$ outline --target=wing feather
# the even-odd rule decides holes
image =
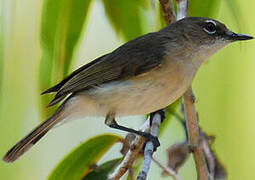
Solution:
[[[104,83],[125,79],[144,73],[160,65],[165,52],[165,48],[164,44],[168,41],[163,36],[157,35],[154,33],[150,33],[146,35],[133,40],[123,45],[111,53],[101,57],[82,67],[72,73],[72,74],[55,86],[44,92],[45,93],[53,92],[57,92],[54,98],[49,105],[50,106],[55,104],[59,102],[64,99],[66,95],[76,93],[84,90],[88,90]]]

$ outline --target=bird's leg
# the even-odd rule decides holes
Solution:
[[[111,113],[108,113],[105,120],[105,124],[110,127],[116,129],[117,129],[131,133],[133,133],[141,136],[145,138],[147,142],[148,140],[152,142],[154,146],[154,150],[155,149],[160,146],[160,141],[159,143],[158,137],[154,136],[147,132],[138,131],[131,128],[123,127],[125,126],[118,125],[115,119],[115,114],[113,112],[109,112]]]
[[[162,109],[158,110],[154,112],[150,113],[150,126],[152,126],[152,120],[153,118],[156,113],[160,114],[161,118],[161,124],[165,119],[165,109]]]

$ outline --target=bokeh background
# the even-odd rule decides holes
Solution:
[[[217,136],[213,147],[228,171],[228,179],[235,180],[255,180],[255,160],[254,156],[255,152],[254,132],[255,122],[255,52],[255,41],[241,43],[234,43],[219,52],[200,68],[193,83],[194,92],[197,98],[196,106],[199,116],[201,127],[208,133]],[[8,149],[42,120],[46,113],[42,109],[40,95],[41,89],[40,78],[51,78],[53,83],[59,80],[61,76],[44,73],[40,75],[43,53],[41,39],[41,24],[44,1],[24,0],[0,0],[0,108],[0,156],[2,157]],[[111,130],[105,126],[103,118],[84,118],[83,120],[75,121],[54,129],[23,157],[13,164],[6,164],[0,160],[0,179],[18,180],[43,180],[63,157],[75,147],[89,137],[106,132],[111,132],[124,135],[118,131]],[[113,23],[109,23],[106,8],[100,0],[95,0],[88,9],[90,12],[80,37],[67,73],[103,54],[110,52],[128,39],[132,37],[132,33],[125,37],[121,32],[116,33],[117,27],[113,28]],[[255,1],[251,0],[242,1],[232,0],[223,0],[217,2],[209,16],[225,23],[231,30],[248,34],[255,35],[254,9]],[[155,154],[161,161],[166,162],[166,156],[165,149],[171,144],[185,138],[181,126],[177,121],[173,120],[164,132],[161,138],[162,145]],[[140,24],[142,28],[139,34],[157,30],[160,26],[158,20],[154,17],[159,5],[149,0],[141,10],[145,20]],[[196,174],[193,160],[190,158],[180,172],[183,179],[195,179]],[[120,118],[120,123],[136,128],[143,122],[143,117]],[[161,170],[154,164],[149,175],[149,179],[161,179]],[[118,152],[120,146],[116,145],[101,161],[121,156]],[[202,16],[206,11],[205,7],[196,4],[198,11],[192,15]]]

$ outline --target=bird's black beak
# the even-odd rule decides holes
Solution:
[[[234,41],[240,41],[253,39],[254,37],[248,35],[242,34],[237,34],[231,31],[228,31],[226,34],[229,40]]]

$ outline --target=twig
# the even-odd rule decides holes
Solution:
[[[134,176],[134,172],[133,168],[129,168],[128,173],[129,179],[131,180],[135,180]]]
[[[152,141],[148,141],[145,146],[144,153],[144,160],[142,166],[138,175],[137,180],[145,180],[149,171],[152,158],[153,150],[154,150],[154,146]],[[159,127],[161,123],[162,119],[161,113],[158,111],[155,113],[151,114],[152,118],[151,131],[150,130],[151,135],[155,136],[156,138],[158,135]]]
[[[174,11],[173,6],[172,0],[159,0],[160,2],[163,13],[163,17],[164,17],[166,23],[169,24],[175,21],[176,20],[176,16]]]
[[[153,157],[152,156],[152,160],[160,167],[164,170],[164,172],[168,173],[168,175],[172,176],[174,180],[182,180],[180,176],[178,175],[176,171],[171,168],[166,166],[157,159]]]
[[[188,0],[176,0],[177,4],[177,13],[178,11],[176,19],[179,20],[187,16],[188,4]]]
[[[208,170],[209,176],[209,178],[210,180],[214,180],[216,164],[215,161],[215,156],[212,151],[208,141],[207,137],[204,133],[200,132],[200,138],[201,136],[203,137],[200,142],[200,146],[203,151],[205,157]]]
[[[185,93],[183,97],[184,108],[185,112],[186,126],[188,131],[189,143],[190,146],[193,152],[194,158],[195,160],[198,177],[199,180],[208,180],[209,178],[209,174],[205,160],[202,150],[199,145],[200,142],[199,129],[194,103],[194,98],[191,87],[189,87],[189,88]]]
[[[211,144],[215,137],[211,136],[208,136],[198,125],[199,131],[199,146],[204,154],[205,162],[206,160],[206,165],[208,169],[209,177],[210,180],[214,180],[216,172],[217,165],[223,167],[223,175],[221,174],[219,174],[223,176],[225,175],[224,167],[220,165],[218,165],[216,161],[217,161],[214,151],[212,149]],[[188,141],[188,134],[186,126],[186,120],[184,116],[184,119],[180,118],[177,116],[176,116],[177,118],[182,124],[183,125],[186,136],[186,140]],[[184,115],[184,108],[182,103],[182,111]],[[199,117],[197,112],[196,115],[196,116],[199,121],[198,117]]]
[[[144,138],[140,136],[136,136],[136,137],[131,146],[129,150],[126,154],[124,158],[117,168],[114,171],[108,178],[108,180],[119,180],[127,171],[132,165],[136,158],[140,150],[141,150],[144,143]],[[140,129],[142,131],[148,131],[150,128],[150,118],[148,118],[145,123],[144,123]]]

